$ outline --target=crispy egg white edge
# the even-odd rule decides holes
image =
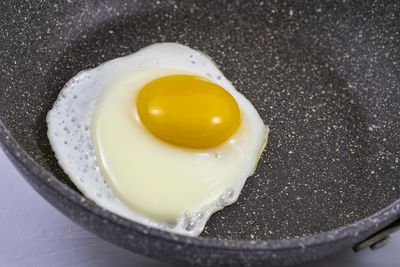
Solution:
[[[83,194],[100,206],[123,217],[139,222],[146,225],[168,231],[191,236],[196,236],[200,234],[209,218],[212,214],[226,206],[236,202],[247,178],[254,173],[259,159],[267,142],[269,130],[264,124],[258,113],[250,102],[243,95],[238,92],[219,70],[215,63],[206,55],[181,44],[173,43],[161,43],[151,45],[140,50],[135,53],[108,61],[95,68],[81,71],[68,82],[61,91],[59,96],[47,116],[48,136],[51,146],[61,167],[71,180]],[[189,62],[196,61],[196,74],[200,75],[198,68],[203,69],[203,76],[220,85],[234,96],[241,109],[246,108],[245,112],[250,114],[252,127],[258,128],[254,130],[258,135],[253,147],[257,148],[257,154],[252,155],[248,162],[254,162],[249,167],[247,176],[238,182],[233,195],[222,205],[215,205],[207,208],[202,220],[190,231],[186,231],[184,225],[184,218],[179,219],[177,226],[147,218],[134,212],[117,198],[105,182],[104,178],[99,170],[92,141],[90,135],[91,122],[96,103],[107,84],[115,78],[139,69],[154,68],[170,68],[171,63],[186,57]],[[68,145],[68,140],[62,136],[70,136],[71,140],[80,143],[86,152],[78,158],[71,158],[71,155],[78,154],[75,148]],[[147,55],[153,55],[160,52],[164,55],[162,60],[154,59],[148,61]],[[84,114],[73,113],[77,106]],[[65,111],[58,109],[63,106],[69,107]],[[132,61],[137,62],[135,66],[130,65]],[[88,132],[90,136],[78,134]],[[181,70],[187,73],[187,68]],[[85,167],[87,171],[81,174]],[[87,102],[88,98],[94,101]],[[59,123],[64,117],[64,122]],[[108,75],[102,75],[103,71]],[[211,66],[211,70],[206,68]]]

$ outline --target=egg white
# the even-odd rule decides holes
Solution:
[[[266,143],[269,131],[255,109],[245,97],[235,90],[233,86],[223,75],[210,58],[203,54],[186,46],[174,43],[162,43],[149,46],[130,55],[112,60],[102,64],[95,68],[81,72],[71,79],[62,90],[52,109],[47,115],[48,131],[48,137],[60,165],[71,180],[85,196],[100,206],[119,215],[146,225],[173,232],[191,236],[199,235],[203,229],[209,217],[215,212],[236,201],[247,178],[252,175]],[[243,164],[234,183],[229,184],[222,188],[219,195],[215,195],[177,218],[177,223],[169,223],[149,218],[131,209],[119,199],[109,187],[104,176],[99,168],[91,130],[94,112],[98,103],[106,91],[119,81],[131,75],[141,73],[149,78],[149,72],[154,74],[154,78],[167,71],[175,73],[191,73],[208,78],[228,91],[236,100],[246,119],[246,126],[251,135],[251,142],[246,144],[252,148],[243,158]]]

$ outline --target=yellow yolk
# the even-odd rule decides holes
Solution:
[[[238,105],[233,97],[224,89],[218,85],[198,76],[186,75],[172,75],[162,77],[152,81],[144,86],[139,93],[136,101],[137,111],[142,122],[147,129],[153,134],[159,138],[169,143],[179,146],[198,149],[214,147],[222,143],[235,133],[240,124],[240,111]]]

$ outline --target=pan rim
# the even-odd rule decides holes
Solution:
[[[207,249],[227,250],[231,251],[235,250],[256,252],[257,251],[273,251],[285,249],[304,249],[305,246],[315,246],[346,239],[351,239],[352,244],[359,242],[375,232],[381,229],[400,218],[400,199],[398,199],[391,204],[367,217],[354,222],[326,232],[309,235],[295,238],[285,239],[247,240],[221,240],[208,237],[192,237],[176,234],[151,227],[129,220],[104,209],[79,194],[58,180],[55,176],[45,169],[30,156],[21,146],[11,134],[3,122],[0,117],[0,146],[5,152],[7,156],[26,180],[34,179],[43,186],[64,198],[87,213],[95,215],[100,220],[104,220],[117,226],[126,228],[148,238],[156,238],[179,245],[189,245]]]

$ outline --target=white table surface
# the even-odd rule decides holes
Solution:
[[[172,265],[159,262],[130,252],[115,246],[82,229],[61,214],[43,199],[25,182],[0,149],[0,267],[62,267],[66,266],[83,267],[126,267],[130,266],[167,267]],[[312,267],[351,267],[391,267],[400,266],[400,234],[395,234],[387,246],[377,251],[371,251],[367,250],[356,254],[351,251],[347,251],[312,263],[301,265],[301,267],[307,266]]]

